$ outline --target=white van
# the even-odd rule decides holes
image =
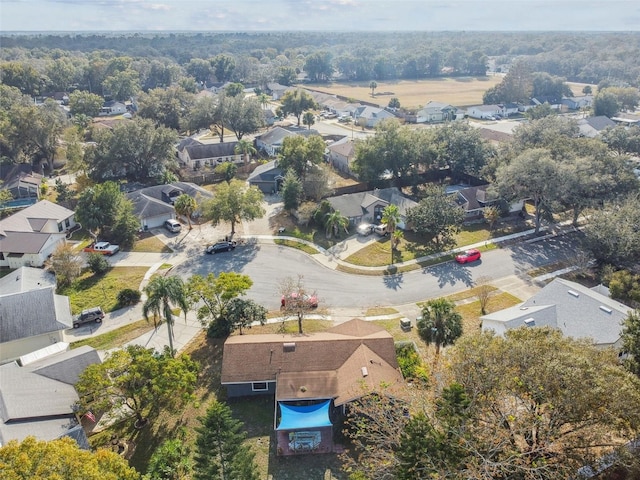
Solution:
[[[381,225],[376,225],[374,228],[374,232],[381,236],[384,236],[388,234],[387,227],[387,225],[385,224],[379,224]]]
[[[174,219],[169,219],[164,222],[165,229],[166,228],[169,232],[176,233],[181,231],[181,225],[179,222]]]

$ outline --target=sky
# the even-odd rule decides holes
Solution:
[[[95,32],[116,31],[139,32],[203,31],[457,31],[640,31],[640,0],[351,0],[40,0],[0,0],[0,32]]]

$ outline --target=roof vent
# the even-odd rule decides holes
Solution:
[[[533,327],[535,326],[535,322],[534,318],[529,318],[524,320],[525,326],[529,327]]]
[[[367,377],[368,376],[368,372],[367,367],[362,367],[361,369],[362,375],[363,377]]]
[[[612,309],[602,305],[600,305],[599,308],[602,311],[606,313],[610,314],[614,311]]]
[[[294,352],[296,347],[296,346],[295,342],[288,342],[283,344],[283,348],[284,352]]]
[[[579,297],[579,293],[573,290],[568,290],[568,293],[573,296],[577,298]]]

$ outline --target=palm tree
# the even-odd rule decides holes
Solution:
[[[326,213],[325,217],[326,235],[329,239],[333,234],[337,236],[340,228],[344,229],[347,234],[348,232],[349,219],[341,215],[340,211],[336,210]]]
[[[427,345],[434,343],[436,348],[436,358],[438,357],[441,347],[453,344],[462,334],[462,316],[455,309],[455,304],[443,298],[439,298],[428,302],[422,311],[422,316],[418,319],[417,326],[418,332],[421,338],[425,341]]]
[[[258,100],[264,110],[269,104],[270,100],[269,94],[268,96],[266,93],[262,93],[258,95]]]
[[[188,221],[189,230],[192,230],[191,217],[197,208],[197,203],[194,198],[187,194],[181,194],[175,201],[174,206],[175,210],[178,214],[186,217]]]
[[[148,297],[143,306],[143,314],[145,319],[149,320],[149,314],[152,313],[154,320],[154,326],[157,327],[159,318],[164,318],[167,324],[168,331],[169,345],[172,356],[174,355],[173,338],[173,321],[172,305],[180,307],[185,314],[185,321],[188,308],[185,286],[181,278],[174,276],[169,277],[161,276],[157,276],[152,278],[144,290]]]
[[[310,127],[315,123],[315,116],[313,112],[308,111],[304,113],[303,118],[303,124],[308,126],[309,131]]]
[[[401,230],[395,230],[391,236],[392,244],[392,250],[397,248],[400,243],[400,242],[404,236],[404,232]]]
[[[244,166],[248,165],[249,161],[249,155],[255,155],[257,152],[252,142],[246,139],[240,139],[237,143],[233,151],[237,154],[244,154]]]
[[[378,86],[376,82],[375,81],[371,81],[369,85],[369,89],[370,88],[372,92],[372,96],[374,96],[374,91],[377,87]]]
[[[387,225],[387,231],[392,235],[396,231],[398,223],[400,222],[400,214],[398,206],[393,204],[388,204],[384,209],[382,215],[381,222]]]

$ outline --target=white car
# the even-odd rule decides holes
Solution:
[[[356,230],[359,235],[366,236],[370,235],[373,231],[374,229],[374,225],[365,223],[358,225],[358,226]]]

